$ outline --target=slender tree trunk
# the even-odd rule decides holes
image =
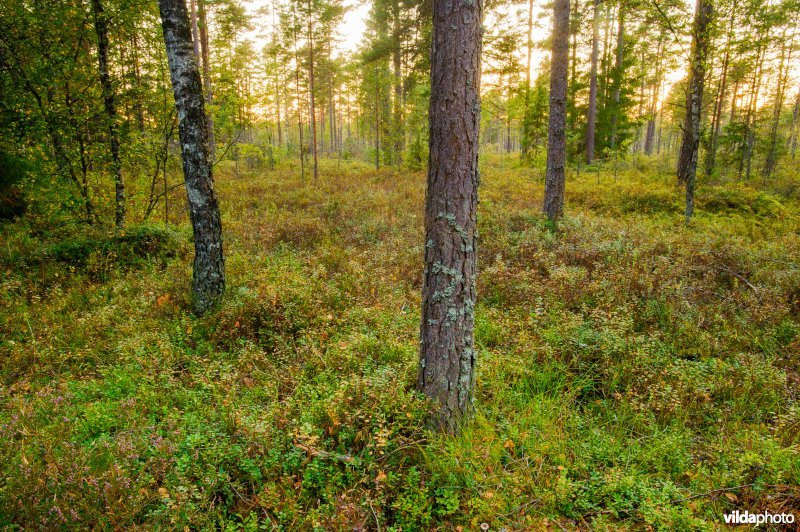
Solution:
[[[301,174],[301,179],[305,178],[305,155],[304,134],[302,118],[301,90],[300,77],[300,62],[297,35],[297,18],[295,9],[293,8],[292,14],[293,18],[292,34],[293,39],[295,62],[296,97],[297,103],[298,126],[299,146],[299,151]]]
[[[621,3],[618,10],[618,27],[614,73],[614,89],[613,93],[614,111],[612,115],[612,119],[610,141],[610,146],[612,151],[616,149],[618,132],[619,117],[621,113],[619,107],[621,99],[621,90],[624,74],[622,66],[624,55],[624,41],[625,37],[624,28],[624,22],[625,4]]]
[[[197,14],[196,0],[190,0],[190,15],[192,34],[193,47],[196,60],[199,66],[202,62],[200,44],[199,30]]]
[[[208,37],[208,31],[205,0],[197,0],[198,16],[198,27],[200,39],[200,47],[202,63],[203,81],[205,92],[205,105],[210,106],[213,102],[213,93],[211,76],[210,57],[210,51]],[[216,148],[215,142],[213,118],[209,109],[206,109],[206,119],[208,134],[209,151],[213,160]]]
[[[521,148],[521,159],[526,160],[532,140],[530,109],[531,77],[532,50],[533,46],[532,38],[533,22],[533,14],[534,0],[529,0],[527,25],[526,48],[525,92],[524,99],[523,126]]]
[[[740,180],[744,170],[748,181],[751,177],[752,159],[755,142],[755,128],[754,117],[756,110],[760,89],[764,58],[767,46],[762,43],[759,43],[757,65],[755,71],[745,119],[745,136],[743,149],[739,167],[739,176]]]
[[[284,87],[282,83],[279,79],[280,73],[276,77],[276,108],[277,134],[278,146],[280,149],[283,145],[283,132],[282,128],[281,105],[281,98],[283,94]]]
[[[378,77],[378,71],[379,73],[377,63],[375,69],[376,80],[375,119],[375,152],[376,150],[375,160],[376,170],[380,170],[380,87]]]
[[[731,107],[729,119],[729,122],[734,122],[737,116],[737,104],[739,97],[738,93],[739,91],[739,81],[738,78],[734,84],[731,100]]]
[[[770,135],[770,145],[762,172],[762,176],[765,183],[771,177],[777,163],[778,132],[780,121],[781,111],[783,110],[784,96],[786,91],[789,73],[792,63],[792,58],[794,43],[794,36],[786,49],[785,30],[781,42],[781,51],[775,100]]]
[[[455,434],[472,411],[475,376],[474,315],[477,269],[477,205],[480,108],[479,96],[482,25],[482,1],[460,2],[433,0],[433,34],[432,38],[429,161],[425,214],[425,258],[420,341],[420,360],[417,389],[433,400],[435,410],[431,425],[442,431]]]
[[[394,158],[397,165],[402,164],[402,156],[404,148],[403,100],[402,65],[401,12],[400,0],[393,0],[392,4],[393,44],[392,57],[393,67],[394,103],[393,108],[394,120]]]
[[[101,0],[91,0],[98,43],[98,50],[99,72],[104,104],[108,123],[109,144],[115,183],[115,226],[119,229],[124,226],[126,213],[125,202],[125,187],[122,172],[122,165],[120,155],[119,127],[115,101],[115,93],[110,77],[108,59],[109,51],[108,28],[108,21],[102,5]]]
[[[225,271],[221,222],[217,199],[213,186],[212,166],[209,153],[207,124],[204,108],[201,78],[194,56],[187,8],[183,0],[158,0],[176,107],[178,112],[184,174],[195,246],[193,281],[193,309],[199,315],[209,310],[224,293],[225,283]]]
[[[571,57],[568,59],[569,63],[569,76],[567,85],[568,89],[568,101],[574,102],[573,103],[569,119],[569,130],[574,131],[576,127],[575,121],[577,112],[575,103],[577,90],[577,37],[580,32],[580,19],[574,24],[570,20],[569,30],[571,37]],[[578,0],[574,0],[573,9],[572,13],[576,17],[580,17],[579,6]]]
[[[597,110],[597,77],[599,46],[600,0],[594,0],[593,28],[589,96],[587,120],[586,141],[586,158],[587,164],[592,164],[594,157],[596,120]]]
[[[552,222],[563,215],[566,153],[566,118],[567,72],[569,45],[569,0],[554,0],[554,16],[552,46],[550,91],[549,100],[549,122],[545,190],[543,211]]]
[[[725,51],[723,59],[721,77],[717,92],[713,111],[710,136],[707,154],[706,155],[705,174],[709,176],[713,174],[716,164],[716,155],[721,124],[722,112],[726,96],[728,70],[730,62],[731,40],[735,23],[737,2],[733,1],[728,31],[726,35]]]
[[[318,180],[318,164],[317,141],[315,102],[315,87],[314,64],[314,46],[311,19],[311,5],[309,2],[308,27],[309,57],[309,77],[310,109],[311,141],[311,145],[313,160],[313,174],[314,180]]]
[[[796,151],[798,138],[798,129],[797,131],[798,118],[800,115],[800,89],[799,89],[796,97],[793,111],[789,146],[792,160],[794,160],[796,155]]]
[[[658,44],[656,55],[656,61],[655,72],[656,76],[651,99],[644,144],[644,153],[648,156],[652,154],[655,135],[656,108],[661,91],[661,86],[663,73],[662,64],[662,58],[664,39],[660,38]]]
[[[700,131],[703,93],[708,45],[708,28],[713,12],[713,7],[710,0],[697,0],[696,4],[692,43],[691,60],[689,67],[689,82],[687,87],[686,108],[686,119],[678,169],[678,181],[686,186],[686,204],[685,215],[687,222],[692,218],[694,207],[694,190],[700,140]]]

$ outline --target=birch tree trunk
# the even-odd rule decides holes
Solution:
[[[566,152],[566,107],[569,42],[569,0],[554,0],[554,13],[549,104],[549,122],[545,190],[543,211],[553,222],[563,214]]]
[[[478,167],[480,110],[479,103],[480,63],[482,39],[482,0],[456,2],[433,0],[433,37],[432,38],[429,159],[425,214],[425,260],[420,341],[420,361],[417,388],[432,400],[435,406],[432,424],[436,429],[455,434],[472,411],[475,376],[474,325],[474,308],[476,299]]]
[[[195,249],[193,276],[193,309],[199,315],[209,310],[225,291],[225,274],[221,222],[217,199],[213,186],[213,180],[208,141],[208,134],[200,74],[194,55],[188,13],[184,0],[159,0],[161,19],[176,107],[178,113],[184,175],[194,239]]]

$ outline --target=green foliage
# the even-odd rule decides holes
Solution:
[[[17,186],[20,182],[30,170],[30,165],[20,158],[14,157],[4,151],[0,150],[0,220],[5,219],[11,219],[20,216],[25,212],[27,205],[22,193],[21,189]]]

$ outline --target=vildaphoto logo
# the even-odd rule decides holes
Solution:
[[[724,519],[726,524],[791,524],[795,522],[795,518],[794,514],[789,513],[773,514],[768,512],[756,513],[751,513],[747,511],[741,512],[737,510],[732,512],[724,514]]]

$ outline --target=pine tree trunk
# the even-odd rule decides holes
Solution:
[[[380,96],[380,88],[378,76],[379,73],[377,64],[376,63],[375,72],[375,87],[376,91],[375,106],[375,160],[376,171],[380,169]]]
[[[299,148],[299,152],[301,175],[302,180],[305,176],[305,156],[304,133],[302,117],[300,74],[300,61],[298,49],[297,32],[297,20],[296,11],[293,4],[292,16],[293,24],[292,32],[295,60],[295,71],[296,91],[298,126]]]
[[[480,110],[479,95],[482,30],[482,1],[456,2],[433,0],[433,34],[432,38],[429,161],[425,214],[425,267],[422,294],[422,316],[420,340],[420,361],[417,389],[433,400],[435,411],[431,422],[436,429],[455,434],[472,411],[475,376],[474,309],[476,300],[478,167]]]
[[[798,90],[793,111],[789,147],[792,160],[794,160],[796,155],[796,151],[798,138],[798,132],[797,130],[798,118],[800,115],[800,90]]]
[[[753,81],[751,87],[750,96],[745,117],[745,135],[743,148],[739,166],[738,177],[741,179],[743,171],[746,171],[746,179],[749,180],[751,175],[752,158],[755,142],[755,132],[754,115],[756,110],[760,88],[765,51],[767,47],[759,43],[757,58],[757,65],[754,71]]]
[[[730,62],[731,40],[735,22],[737,4],[734,0],[732,7],[730,23],[726,37],[725,50],[722,67],[721,78],[716,97],[713,112],[708,151],[706,155],[705,174],[709,176],[713,174],[716,164],[716,155],[721,124],[721,117],[726,95],[728,70]]]
[[[126,213],[125,200],[125,187],[122,172],[122,165],[120,155],[119,127],[115,102],[115,94],[110,77],[108,59],[109,50],[108,29],[108,21],[102,5],[101,0],[92,0],[95,28],[98,41],[98,50],[99,72],[105,110],[107,116],[109,140],[115,183],[115,225],[118,230],[124,226]]]
[[[659,39],[656,55],[655,78],[655,82],[651,98],[650,108],[648,112],[648,118],[644,144],[644,153],[649,156],[652,154],[656,128],[655,120],[656,116],[656,109],[660,93],[663,73],[662,64],[662,56],[664,40]]]
[[[311,5],[309,2],[308,27],[309,57],[309,83],[310,119],[309,121],[311,129],[311,147],[313,159],[313,174],[314,180],[318,180],[318,164],[317,141],[316,119],[315,106],[315,87],[314,64],[314,48],[311,19]]]
[[[199,30],[197,14],[196,0],[190,0],[190,17],[192,34],[193,48],[196,60],[200,65],[202,62],[200,44]]]
[[[552,47],[549,105],[550,106],[546,171],[545,192],[543,210],[550,220],[557,220],[563,213],[565,177],[566,147],[566,114],[567,76],[569,45],[569,0],[554,0],[554,17]]]
[[[526,50],[525,91],[524,100],[523,127],[521,143],[521,156],[524,161],[527,157],[532,139],[532,134],[529,115],[530,111],[531,71],[533,41],[532,40],[534,0],[529,0],[527,25]]]
[[[678,171],[678,181],[686,186],[686,202],[685,215],[687,222],[691,219],[694,209],[694,190],[700,140],[700,131],[703,93],[708,45],[708,26],[712,17],[713,7],[710,0],[697,0],[694,20],[691,59],[689,67],[689,83],[687,87],[686,108],[686,116],[683,139],[680,153]]]
[[[788,53],[786,49],[785,36],[785,30],[781,42],[781,49],[780,62],[778,71],[777,90],[774,107],[770,135],[770,145],[762,172],[762,176],[765,183],[771,177],[777,163],[778,132],[780,121],[780,116],[783,109],[784,99],[790,70],[792,63],[792,56],[794,44],[794,36],[788,46]]]
[[[399,0],[393,0],[391,7],[392,11],[393,35],[393,48],[392,52],[394,95],[394,104],[393,108],[394,120],[394,158],[397,165],[402,164],[402,156],[404,148],[403,99],[401,29],[401,6]]]
[[[592,164],[594,158],[595,138],[597,107],[597,77],[599,46],[599,30],[600,16],[599,12],[600,0],[594,0],[593,29],[591,60],[590,80],[588,110],[586,138],[586,158],[587,164]]]
[[[183,0],[158,0],[176,107],[178,112],[184,176],[194,237],[195,250],[193,280],[193,309],[199,315],[209,310],[222,295],[225,287],[225,271],[220,213],[214,188],[208,141],[208,134],[200,74],[194,55],[187,9]]]

